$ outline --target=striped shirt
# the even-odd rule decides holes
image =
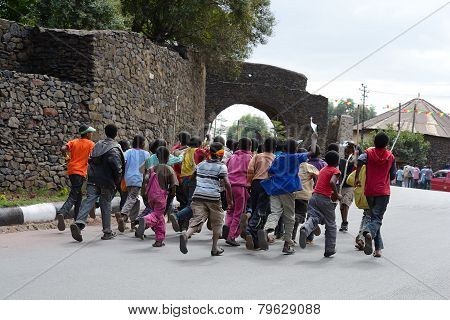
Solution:
[[[209,161],[204,161],[197,165],[196,170],[196,178],[197,182],[195,192],[194,190],[193,198],[198,199],[214,201],[220,200],[220,180],[224,179],[227,175],[227,168],[225,164],[216,160],[207,160]]]

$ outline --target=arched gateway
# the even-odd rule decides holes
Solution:
[[[310,116],[318,124],[320,140],[323,144],[326,136],[328,117],[328,99],[320,95],[309,94],[306,90],[307,78],[302,74],[268,65],[248,63],[244,63],[240,75],[233,79],[211,73],[207,73],[206,86],[205,126],[209,125],[221,111],[234,104],[246,104],[259,109],[267,114],[270,119],[282,121],[286,128],[288,137],[299,139],[304,139],[306,134],[310,129]]]

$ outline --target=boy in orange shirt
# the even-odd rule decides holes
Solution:
[[[93,134],[96,130],[89,126],[82,124],[78,130],[81,138],[72,140],[62,147],[61,149],[68,159],[67,173],[71,184],[70,192],[66,201],[58,211],[56,217],[58,221],[58,230],[63,231],[65,230],[65,222],[64,220],[68,215],[74,205],[74,220],[76,220],[79,212],[82,198],[82,187],[87,175],[88,160],[94,146],[92,139]]]

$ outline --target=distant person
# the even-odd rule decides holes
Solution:
[[[87,190],[86,198],[82,202],[79,215],[76,221],[70,226],[72,237],[79,242],[83,240],[81,232],[85,227],[89,211],[94,207],[95,201],[99,198],[102,220],[103,233],[102,240],[109,240],[114,238],[116,234],[111,229],[111,202],[116,191],[120,186],[124,170],[125,162],[123,154],[120,145],[114,140],[117,135],[117,127],[112,124],[108,124],[105,128],[105,132],[106,138],[96,143],[89,159]]]
[[[412,175],[413,187],[415,188],[419,188],[420,174],[420,170],[416,164],[412,169]]]
[[[159,162],[156,166],[150,168],[149,179],[147,183],[144,187],[143,197],[151,213],[139,218],[138,221],[138,227],[136,231],[136,237],[144,239],[144,233],[146,228],[151,228],[155,233],[155,241],[152,246],[155,247],[161,247],[165,245],[164,243],[166,232],[166,225],[164,216],[169,198],[174,197],[178,181],[175,173],[172,167],[167,164],[170,154],[168,149],[164,146],[159,146],[155,153],[157,155]]]
[[[234,150],[235,141],[231,139],[228,139],[225,144],[224,147],[225,152],[223,157],[222,162],[226,164],[231,156],[233,154]]]
[[[149,150],[151,154],[149,158],[145,161],[145,170],[149,170],[150,168],[155,166],[159,164],[159,161],[156,152],[157,149],[161,146],[167,147],[167,142],[163,139],[155,139],[150,145]],[[170,154],[169,159],[166,165],[173,166],[181,163],[183,159],[183,155],[181,154],[177,156]]]
[[[424,173],[424,189],[426,190],[430,190],[431,184],[431,178],[432,180],[433,173],[432,169],[430,167],[426,166],[426,169]]]
[[[56,217],[58,221],[57,227],[59,231],[65,231],[65,218],[68,217],[70,211],[74,206],[74,222],[78,217],[82,199],[82,186],[86,179],[89,157],[95,145],[92,140],[93,134],[96,130],[89,126],[84,124],[79,127],[78,131],[80,138],[72,140],[66,143],[61,149],[68,160],[67,172],[71,185],[70,192],[66,201],[58,211]]]
[[[226,239],[226,243],[232,246],[239,246],[239,244],[236,240],[240,233],[240,225],[241,215],[246,215],[245,211],[249,197],[248,189],[249,185],[247,179],[248,168],[253,155],[252,149],[252,140],[245,138],[241,138],[239,141],[239,149],[232,155],[227,163],[228,178],[231,185],[233,200],[233,204],[227,212],[226,215],[225,224],[223,227],[222,236]]]
[[[120,195],[120,203],[119,208],[121,211],[126,201],[128,196],[128,192],[126,188],[126,184],[124,179],[122,179],[121,184],[121,188],[118,190]],[[131,149],[131,145],[129,141],[127,140],[121,140],[118,142],[121,147],[123,152],[125,153],[127,150]]]
[[[340,159],[339,164],[339,169],[341,173],[339,182],[339,186],[342,186],[341,191],[342,198],[340,201],[340,209],[342,221],[341,226],[339,230],[341,232],[348,232],[348,217],[349,209],[353,201],[354,195],[354,191],[352,186],[348,185],[346,181],[349,175],[353,172],[354,168],[354,163],[353,159],[356,145],[352,142],[347,142],[344,152],[344,159]],[[349,161],[346,160],[349,159]]]
[[[216,142],[211,144],[210,149],[211,159],[203,162],[198,165],[194,174],[196,176],[197,182],[193,196],[193,200],[191,205],[193,212],[193,216],[190,220],[188,230],[180,235],[180,251],[184,254],[188,253],[187,243],[189,238],[195,233],[201,230],[203,224],[209,219],[213,234],[213,238],[211,252],[211,256],[219,256],[223,254],[224,250],[218,246],[218,241],[221,235],[224,218],[224,214],[222,208],[220,198],[220,187],[221,181],[223,181],[228,199],[227,199],[230,209],[233,205],[233,201],[231,187],[227,175],[227,167],[221,162],[224,152],[223,145]]]
[[[150,156],[148,151],[144,150],[145,144],[145,138],[140,135],[136,135],[133,140],[132,147],[124,153],[125,167],[124,179],[128,195],[125,203],[120,212],[121,213],[116,213],[116,217],[119,231],[124,233],[125,229],[125,224],[129,219],[131,223],[131,227],[133,228],[135,220],[139,212],[132,209],[138,200],[143,181],[143,172],[141,172],[140,168]]]
[[[408,165],[405,165],[403,170],[404,172],[404,185],[406,188],[410,188],[412,187],[413,179],[413,167]]]
[[[339,192],[337,186],[340,174],[338,167],[340,158],[336,151],[328,151],[325,157],[327,165],[319,172],[319,176],[312,197],[309,201],[308,208],[308,217],[305,223],[300,229],[299,242],[300,247],[304,249],[306,246],[306,241],[309,235],[321,224],[325,224],[325,248],[324,257],[330,257],[336,253],[336,234],[337,232],[335,212],[336,203],[334,201],[343,199]]]
[[[321,152],[320,148],[317,144],[316,148],[315,152],[314,152],[312,157],[308,160],[308,163],[316,167],[319,171],[327,165],[325,161],[319,157]],[[311,147],[310,146],[309,151],[311,151]]]
[[[404,178],[404,170],[401,168],[399,168],[396,173],[396,186],[398,187],[402,187]]]
[[[373,254],[376,257],[381,257],[381,251],[384,246],[381,237],[381,227],[383,219],[390,197],[390,181],[395,180],[396,167],[395,156],[386,148],[389,142],[389,137],[382,131],[377,133],[374,139],[374,147],[369,148],[363,154],[359,156],[357,170],[355,176],[355,185],[360,186],[359,174],[362,166],[366,164],[366,177],[364,193],[366,197],[370,212],[370,220],[366,225],[363,232],[365,239],[364,254],[369,255]],[[373,250],[373,241],[375,245],[375,250]]]
[[[332,144],[328,145],[327,149],[327,153],[329,151],[334,151],[338,153],[339,153],[340,149],[339,144],[335,143],[330,143]]]

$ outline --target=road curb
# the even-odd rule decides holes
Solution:
[[[63,202],[58,202],[54,203],[45,203],[37,204],[26,206],[10,207],[4,208],[0,208],[0,226],[19,225],[27,223],[36,223],[49,222],[55,220],[57,211],[63,204]],[[113,213],[119,210],[120,201],[120,197],[115,197],[112,201],[112,205],[111,205]],[[100,209],[98,207],[96,210],[96,217],[101,215]],[[142,200],[141,203],[141,210],[143,210],[142,205]],[[73,215],[73,208],[71,211],[71,215]]]

